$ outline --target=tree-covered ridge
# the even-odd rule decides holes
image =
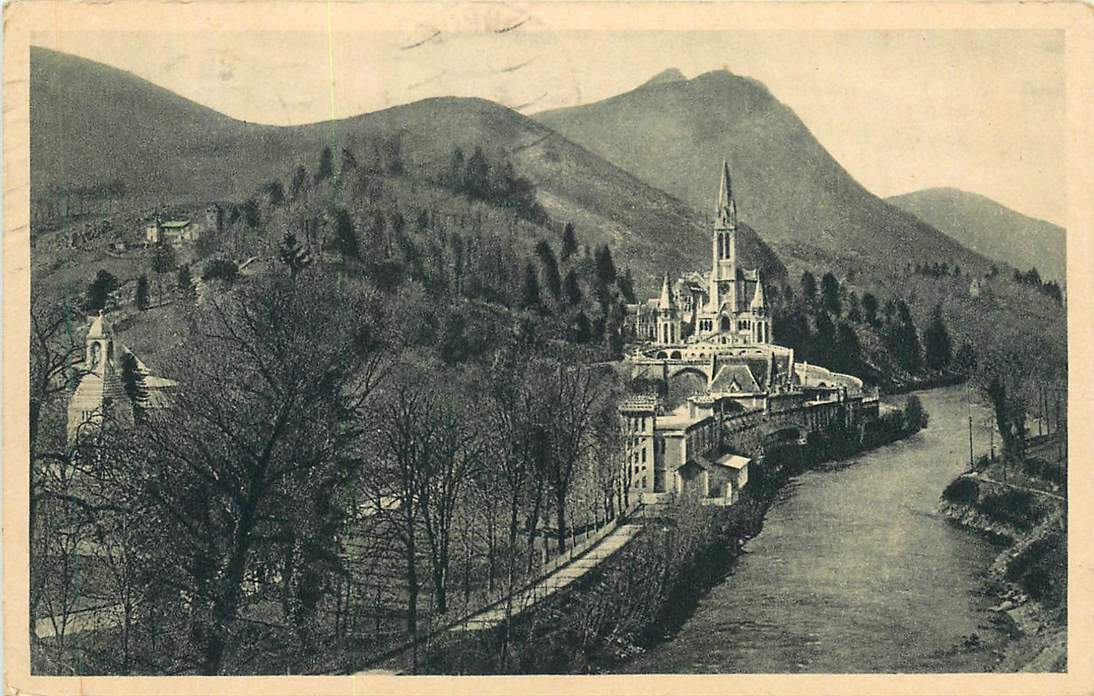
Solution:
[[[88,561],[96,597],[120,611],[115,629],[89,637],[36,642],[35,658],[42,670],[65,673],[84,663],[106,672],[228,673],[307,668],[331,645],[366,640],[376,651],[517,586],[539,567],[537,559],[620,513],[628,502],[616,405],[623,390],[613,370],[595,366],[621,348],[623,301],[633,293],[628,273],[617,270],[610,248],[584,246],[574,225],[536,225],[508,208],[426,184],[369,155],[317,153],[315,169],[302,165],[238,202],[223,204],[223,229],[205,234],[191,249],[163,247],[141,258],[141,291],[128,301],[113,292],[121,281],[105,269],[90,281],[89,301],[121,315],[136,352],[148,359],[139,338],[150,325],[168,318],[181,331],[170,348],[151,352],[154,371],[179,383],[168,403],[146,408],[149,391],[134,363],[123,363],[122,386],[138,407],[136,430],[107,418],[100,436],[63,448],[64,390],[53,388],[79,360],[81,335],[55,322],[40,342],[49,362],[34,396],[47,435],[33,447],[33,479],[41,492],[32,573],[43,610],[63,624],[72,613],[54,600],[75,596],[75,563]],[[80,553],[89,542],[112,552],[109,568]],[[72,547],[58,547],[59,524],[74,531]],[[120,650],[99,642],[106,635],[119,640]],[[58,504],[67,498],[81,502],[74,510]]]

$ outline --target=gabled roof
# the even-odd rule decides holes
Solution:
[[[178,229],[183,228],[190,225],[191,221],[187,219],[183,220],[171,220],[161,223],[161,227],[168,229]]]
[[[747,466],[751,461],[749,458],[730,453],[719,458],[715,463],[721,466],[739,470]]]
[[[709,389],[709,393],[731,393],[735,392],[752,393],[762,391],[754,376],[747,366],[743,364],[729,364],[720,368]]]

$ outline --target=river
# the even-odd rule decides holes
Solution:
[[[677,633],[626,665],[625,671],[643,673],[941,672],[986,671],[1005,636],[990,621],[991,598],[982,593],[982,575],[999,550],[977,534],[954,527],[937,513],[940,492],[963,468],[969,457],[969,426],[965,387],[959,386],[918,393],[930,415],[930,426],[913,437],[848,460],[812,470],[792,479],[769,508],[761,533],[749,541],[726,579],[708,593]],[[976,456],[988,450],[988,410],[972,405]],[[965,637],[976,633],[981,644],[966,645]],[[889,402],[900,406],[906,397],[893,397]]]

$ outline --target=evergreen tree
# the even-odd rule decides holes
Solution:
[[[905,429],[910,432],[916,432],[927,427],[929,421],[929,417],[920,400],[917,396],[912,395],[907,398],[903,412],[903,419]]]
[[[865,321],[871,325],[877,325],[877,320],[878,302],[875,296],[871,293],[864,293],[862,300],[862,305]]]
[[[977,356],[975,350],[970,342],[965,341],[958,350],[954,358],[954,364],[957,370],[963,374],[968,375],[975,371],[977,364]]]
[[[110,293],[117,289],[119,284],[117,278],[105,270],[99,270],[95,278],[89,286],[86,294],[85,309],[92,312],[101,310],[105,308],[109,299]]]
[[[349,173],[358,171],[358,163],[354,154],[350,148],[344,147],[341,152],[340,175],[342,178],[346,178]]]
[[[295,235],[291,232],[287,232],[283,238],[279,246],[279,258],[289,269],[291,279],[295,280],[300,271],[310,263],[310,257],[307,250],[300,245]]]
[[[793,349],[798,355],[807,358],[809,357],[808,350],[812,337],[808,319],[803,312],[796,308],[787,312],[777,312],[773,318],[772,332],[779,337],[779,343]]]
[[[851,325],[841,322],[837,329],[833,352],[833,361],[831,367],[838,371],[853,374],[860,374],[862,367],[861,343],[856,333]]]
[[[632,273],[628,266],[622,276],[617,279],[617,285],[625,301],[630,304],[635,304],[637,301],[634,289]]]
[[[832,364],[835,350],[836,329],[827,311],[820,310],[815,313],[814,321],[816,328],[815,335],[809,343],[809,354],[813,360],[819,363],[828,365]]]
[[[149,306],[149,287],[147,275],[143,275],[138,278],[136,289],[135,303],[138,309],[142,311],[147,310]]]
[[[831,272],[826,272],[822,277],[821,285],[823,302],[825,308],[837,317],[841,315],[842,309],[840,295],[840,283]]]
[[[910,373],[918,373],[923,367],[922,354],[916,328],[908,306],[904,301],[900,300],[894,305],[898,316],[888,332],[888,341],[890,350],[896,358],[901,367]]]
[[[189,265],[184,265],[178,268],[177,279],[177,286],[181,297],[185,300],[192,301],[196,300],[197,293],[190,272]]]
[[[317,183],[325,180],[331,177],[333,173],[333,155],[330,147],[328,146],[323,148],[320,157],[319,165],[315,175],[315,182]]]
[[[284,188],[279,180],[273,180],[266,185],[265,190],[268,199],[269,205],[275,207],[280,205],[285,200]]]
[[[463,191],[469,198],[480,200],[488,198],[490,193],[490,165],[480,146],[476,148],[474,152],[467,162],[464,176]]]
[[[815,278],[810,271],[804,271],[800,280],[803,298],[806,304],[812,304],[816,301],[817,287]]]
[[[925,354],[925,360],[928,368],[934,370],[944,370],[951,362],[952,342],[944,321],[940,304],[936,305],[932,314],[931,320],[924,334]]]
[[[465,193],[464,179],[466,163],[462,148],[455,147],[450,157],[448,169],[444,178],[444,185],[451,190],[457,193]]]
[[[245,224],[250,228],[255,228],[259,225],[260,219],[260,212],[258,203],[254,197],[250,197],[241,205],[241,210]]]
[[[360,260],[360,254],[359,243],[350,214],[343,208],[336,208],[334,215],[334,226],[335,230],[334,241],[335,247],[345,259]]]
[[[152,259],[152,270],[157,274],[167,273],[176,267],[176,259],[172,248],[167,245],[160,245],[155,248]]]
[[[891,324],[894,322],[897,310],[894,302],[891,298],[885,301],[883,308],[883,316],[885,324]]]
[[[567,261],[578,251],[578,245],[573,224],[568,222],[564,228],[562,239],[562,247],[560,257],[563,262]]]
[[[133,354],[127,351],[121,356],[121,372],[120,377],[124,390],[132,405],[135,420],[139,423],[142,419],[144,409],[148,394],[143,375]]]
[[[589,343],[592,338],[592,328],[588,318],[583,311],[579,311],[576,316],[572,327],[571,338],[572,342],[584,344]],[[601,326],[601,334],[603,331],[603,326]]]
[[[573,307],[580,305],[583,298],[582,292],[578,280],[577,275],[572,268],[567,274],[563,283],[563,296],[567,305]]]
[[[598,278],[605,284],[610,284],[614,282],[616,278],[616,270],[610,249],[606,244],[597,248],[596,255],[596,270]]]
[[[847,316],[848,320],[857,324],[862,322],[862,316],[859,299],[857,295],[854,291],[851,291],[848,296],[848,311]]]
[[[308,173],[306,169],[303,165],[298,165],[295,170],[290,185],[290,194],[294,200],[303,192],[307,184],[308,178]]]
[[[541,308],[541,301],[538,275],[534,266],[531,261],[528,261],[525,268],[525,275],[523,299],[523,307],[526,309],[537,310]]]
[[[562,288],[559,267],[552,248],[546,240],[541,240],[536,244],[535,251],[543,269],[544,276],[548,290],[556,301],[561,298]]]

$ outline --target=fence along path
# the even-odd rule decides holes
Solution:
[[[634,539],[643,526],[641,522],[625,522],[642,518],[643,505],[639,504],[609,522],[543,566],[537,579],[509,597],[503,597],[460,619],[454,621],[433,634],[460,633],[486,630],[497,626],[505,621],[507,613],[511,617],[516,617],[581,578]],[[362,669],[355,670],[353,674],[392,674],[403,673],[406,654],[414,644],[408,641],[367,661]],[[429,637],[419,637],[419,643],[424,643]]]
[[[505,598],[488,606],[451,627],[449,631],[476,631],[490,629],[504,622],[508,611],[511,616],[516,616],[578,580],[626,545],[636,536],[642,525],[627,523],[618,525],[609,524],[588,539],[585,543],[551,562],[544,570],[544,574],[529,586],[513,595],[511,603]]]

